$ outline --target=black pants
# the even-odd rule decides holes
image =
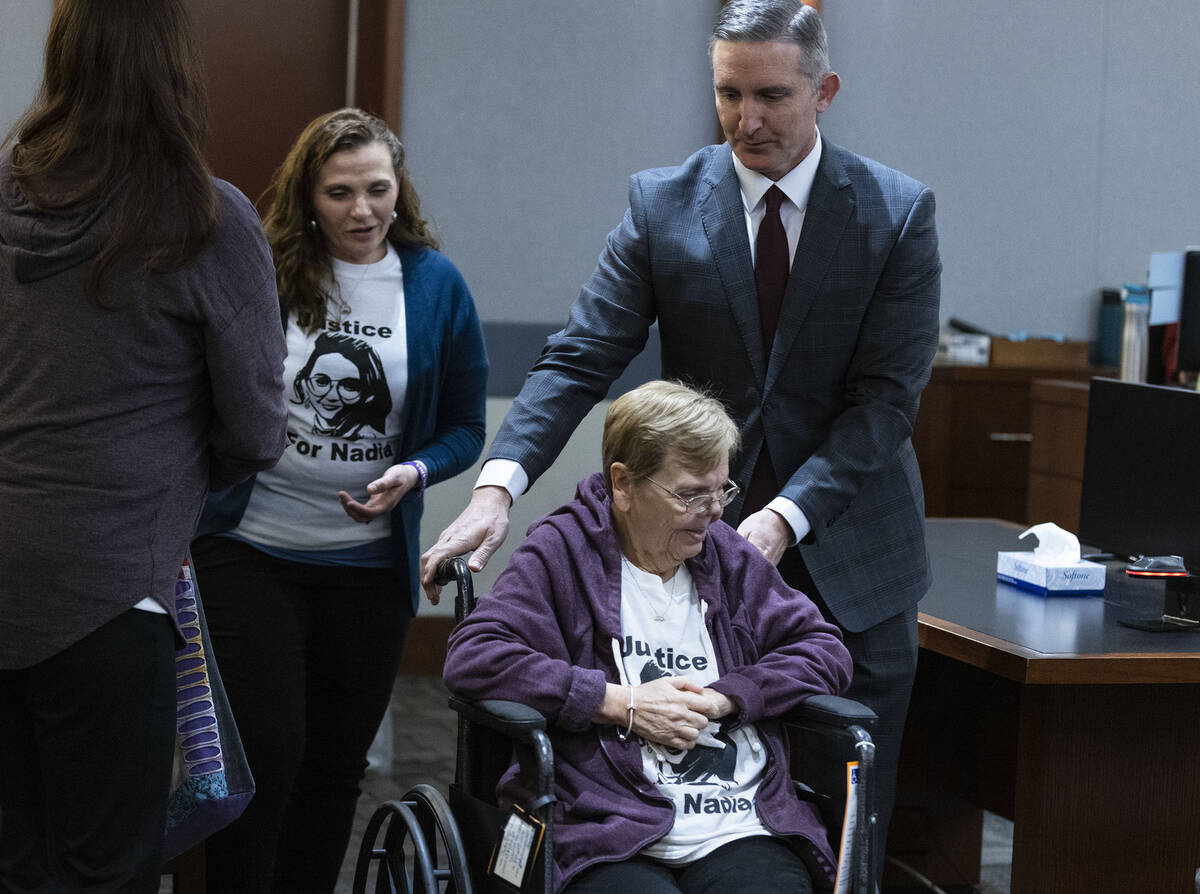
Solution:
[[[879,828],[875,849],[876,878],[881,879],[888,828],[894,805],[900,752],[906,715],[916,671],[918,648],[917,609],[913,607],[859,633],[842,630],[843,640],[853,659],[853,676],[850,688],[842,695],[861,702],[875,711],[879,718],[871,736],[876,746],[875,765],[875,789]],[[778,567],[786,582],[810,596],[830,623],[837,623],[812,582],[796,549],[787,549]]]
[[[174,635],[166,616],[130,609],[54,656],[26,669],[0,671],[0,892],[7,894],[64,894],[68,892],[105,892],[109,894],[152,894],[157,891],[174,750],[175,720]]]
[[[206,847],[208,889],[226,894],[280,892],[326,894],[334,889],[350,834],[367,753],[388,703],[411,614],[410,596],[392,570],[310,565],[277,559],[238,541],[210,536],[193,543],[192,555],[216,660],[256,784],[256,794],[240,819],[211,838]]]
[[[758,836],[734,841],[717,849],[706,856],[684,867],[671,867],[650,858],[638,855],[624,862],[599,864],[584,871],[565,887],[562,894],[608,894],[613,891],[634,894],[763,894],[767,892],[787,892],[791,894],[809,894],[813,891],[811,879],[803,862],[784,842],[773,838]]]

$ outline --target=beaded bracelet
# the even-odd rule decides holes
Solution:
[[[428,471],[424,463],[418,460],[409,460],[401,463],[401,465],[405,465],[413,467],[417,472],[420,480],[414,489],[416,493],[421,493],[426,489],[428,477]]]

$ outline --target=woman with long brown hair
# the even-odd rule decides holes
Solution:
[[[436,249],[405,166],[403,146],[383,121],[356,108],[324,114],[306,126],[273,178],[265,218],[286,317],[287,360],[285,364],[291,445],[277,466],[244,486],[211,497],[202,525],[192,551],[214,645],[258,791],[240,819],[208,841],[208,883],[221,892],[332,892],[349,837],[367,750],[387,706],[408,624],[417,607],[418,534],[425,488],[469,468],[483,447],[487,359],[472,297],[458,270]]]
[[[226,488],[275,462],[286,442],[281,384],[283,349],[270,253],[252,206],[236,189],[209,176],[204,161],[205,101],[184,0],[57,0],[50,24],[41,92],[0,151],[0,435],[0,891],[156,892],[173,756],[175,709],[174,649],[180,633],[174,586],[207,489]]]

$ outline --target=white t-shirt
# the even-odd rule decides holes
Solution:
[[[267,546],[298,550],[341,550],[390,537],[390,518],[386,514],[367,525],[354,522],[343,511],[336,494],[343,489],[362,502],[367,501],[366,485],[405,457],[397,456],[407,381],[407,340],[401,262],[390,244],[384,260],[362,266],[333,259],[333,267],[341,298],[328,301],[326,329],[310,334],[289,319],[284,379],[289,408],[288,425],[289,444],[276,467],[258,474],[252,495],[234,535]]]
[[[752,724],[730,732],[724,729],[725,722],[713,721],[701,735],[701,741],[688,752],[640,739],[645,775],[675,804],[676,821],[668,834],[641,852],[669,865],[685,865],[734,840],[755,835],[770,835],[758,817],[754,798],[766,767],[766,753]],[[621,656],[625,681],[635,686],[663,676],[685,676],[704,687],[721,676],[704,618],[704,609],[685,565],[664,585],[658,575],[646,572],[623,559],[621,618],[622,627]]]

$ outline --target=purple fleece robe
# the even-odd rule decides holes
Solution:
[[[447,687],[468,697],[509,699],[538,709],[551,721],[556,760],[555,891],[591,864],[627,859],[666,833],[674,822],[674,807],[643,774],[641,751],[633,737],[621,743],[613,726],[593,724],[609,682],[620,682],[611,643],[621,636],[621,553],[602,474],[581,481],[575,500],[535,523],[495,585],[451,636],[445,670]],[[710,528],[700,555],[686,562],[701,600],[707,604],[706,623],[723,674],[710,686],[736,703],[738,724],[755,723],[768,752],[768,766],[756,798],[760,818],[770,831],[794,839],[818,887],[831,886],[836,864],[815,809],[795,797],[788,772],[788,747],[777,718],[813,694],[842,692],[851,678],[851,661],[838,632],[807,597],[785,585],[774,567],[728,525],[719,521]],[[503,805],[525,799],[534,768],[512,765],[497,788]]]

